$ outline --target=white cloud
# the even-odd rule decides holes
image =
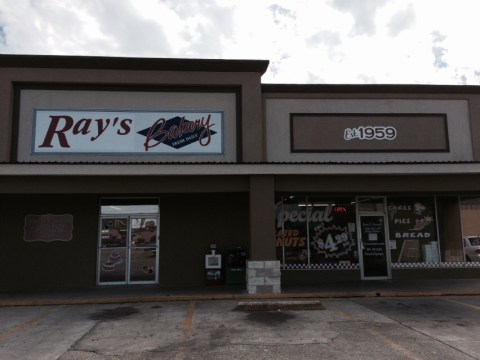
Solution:
[[[403,31],[409,29],[414,25],[416,20],[416,16],[414,8],[410,2],[406,8],[398,10],[397,12],[392,15],[387,25],[388,26],[389,34],[394,37]]]
[[[138,56],[153,56],[156,54],[171,54],[170,44],[166,36],[162,25],[155,21],[143,17],[130,2],[126,1],[110,0],[98,0],[94,2],[84,2],[89,5],[90,14],[94,14],[99,31],[108,40],[103,43],[109,43],[109,48],[118,54],[123,55],[130,53],[136,54]]]
[[[0,44],[4,45],[5,47],[6,45],[6,37],[3,27],[0,27]]]
[[[290,83],[425,83],[450,84],[480,84],[480,52],[476,51],[477,33],[477,13],[474,1],[468,0],[246,0],[185,0],[0,0],[0,53],[95,55],[112,56],[265,59],[270,60],[270,66],[263,78],[263,82]]]
[[[354,19],[354,25],[352,29],[352,35],[374,35],[376,31],[375,22],[377,11],[386,4],[387,4],[388,0],[364,0],[360,1],[356,0],[330,0],[333,7],[351,14]]]

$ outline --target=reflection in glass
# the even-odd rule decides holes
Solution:
[[[141,217],[131,217],[131,246],[134,247],[152,246],[156,246],[157,232],[157,221],[155,218]]]
[[[384,212],[384,198],[382,197],[361,197],[359,198],[358,199],[358,208],[359,212]]]
[[[480,197],[460,197],[460,210],[463,235],[464,257],[466,262],[480,262]]]
[[[134,214],[147,214],[158,213],[158,205],[101,205],[101,215],[117,215],[121,214],[125,215]]]
[[[101,224],[102,224],[101,237],[101,247],[126,247],[127,229],[127,225],[128,221],[127,218],[103,218]]]

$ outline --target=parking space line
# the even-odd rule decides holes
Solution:
[[[377,338],[381,339],[387,343],[393,348],[400,352],[405,356],[410,359],[415,360],[423,360],[423,358],[418,356],[403,346],[391,340],[379,332],[375,330],[371,329],[367,329],[367,331]]]
[[[183,331],[184,336],[187,336],[191,330],[192,329],[193,317],[195,306],[195,302],[193,301],[189,303],[189,304],[185,318],[184,324]]]
[[[353,317],[349,314],[348,313],[341,310],[335,309],[334,310],[334,311],[338,316],[344,320],[353,320]]]
[[[4,332],[0,333],[0,340],[12,335],[17,332],[27,328],[40,321],[46,317],[50,314],[51,310],[47,310],[49,311],[45,311],[39,315],[27,321],[20,323],[8,330]]]
[[[195,301],[191,301],[188,306],[184,321],[183,332],[184,337],[186,337],[190,332],[192,328],[193,322],[193,318],[195,307]],[[175,360],[184,360],[186,355],[184,348],[180,348],[175,355]]]
[[[408,358],[414,360],[424,360],[403,346],[391,340],[384,335],[377,331],[372,329],[365,329],[375,337],[382,340],[389,345],[394,349],[398,351]],[[348,313],[339,309],[332,309],[338,316],[344,320],[351,321],[355,323],[362,323],[362,321],[358,321],[354,320],[352,316]]]
[[[464,303],[460,301],[447,298],[444,298],[444,300],[457,304],[463,305],[463,306],[475,309],[476,310],[480,310],[480,306],[478,306],[470,304]]]

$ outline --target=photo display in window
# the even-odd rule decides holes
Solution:
[[[435,212],[433,198],[388,198],[388,211],[390,242],[391,258],[392,262],[401,263],[430,262],[439,262],[439,258],[438,243],[436,235]]]

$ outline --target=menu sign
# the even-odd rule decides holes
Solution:
[[[82,154],[86,153],[109,154],[223,154],[223,111],[120,111],[112,110],[105,111],[89,110],[49,110],[37,109],[34,115],[34,127],[33,154]]]
[[[360,219],[361,231],[362,247],[363,267],[364,277],[388,277],[388,266],[385,239],[385,231],[384,216],[375,216],[361,216]]]
[[[68,214],[58,215],[47,214],[45,215],[28,215],[25,217],[24,230],[24,239],[26,242],[41,241],[45,242],[56,241],[68,241],[72,240],[73,222],[73,216]]]

